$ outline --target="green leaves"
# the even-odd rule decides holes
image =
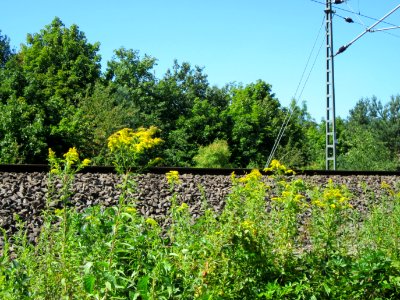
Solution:
[[[259,80],[254,84],[250,84],[245,87],[240,86],[232,89],[232,101],[227,113],[230,119],[232,128],[230,133],[232,154],[235,166],[246,167],[249,165],[256,166],[261,166],[266,163],[269,150],[272,148],[273,142],[277,135],[279,128],[283,120],[279,102],[274,96],[271,91],[271,85]]]
[[[53,21],[38,33],[27,36],[27,44],[21,46],[20,51],[14,55],[7,57],[8,61],[4,68],[0,70],[0,79],[5,78],[0,83],[0,105],[5,105],[4,109],[0,109],[0,119],[5,119],[4,125],[0,129],[0,141],[5,147],[1,154],[0,161],[15,162],[44,162],[48,146],[62,152],[72,146],[77,146],[83,135],[84,130],[81,121],[81,114],[77,106],[79,97],[85,94],[89,85],[93,85],[100,77],[100,58],[97,54],[100,45],[88,43],[84,34],[74,24],[68,29],[57,17]],[[12,115],[17,113],[18,117]]]
[[[83,278],[83,282],[84,290],[89,294],[93,294],[94,290],[95,282],[95,277],[93,275],[89,274],[90,275],[85,275]]]
[[[255,170],[243,177],[233,177],[233,185],[221,215],[206,207],[203,215],[194,220],[190,214],[190,203],[181,203],[176,193],[171,199],[171,209],[164,222],[141,216],[128,198],[129,183],[123,183],[119,205],[107,208],[94,206],[81,213],[67,207],[45,212],[45,220],[37,245],[28,245],[23,229],[13,239],[13,253],[11,254],[7,236],[0,262],[0,299],[68,298],[85,299],[321,299],[397,299],[399,295],[400,277],[399,241],[400,197],[396,188],[383,183],[385,198],[362,220],[333,207],[318,208],[318,201],[341,200],[347,189],[335,187],[330,183],[326,189],[317,192],[300,180],[284,182],[280,179],[270,178],[266,187],[262,174]],[[72,150],[68,156],[69,161],[77,159]],[[66,189],[64,195],[72,195]]]
[[[197,155],[193,159],[196,163],[196,167],[209,168],[226,168],[230,166],[229,161],[231,154],[227,142],[223,140],[215,140],[213,143],[205,147],[200,147]]]
[[[0,29],[0,69],[4,67],[7,62],[11,57],[14,53],[10,46],[10,41],[7,35],[3,35]]]

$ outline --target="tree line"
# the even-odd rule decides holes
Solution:
[[[0,31],[0,163],[43,163],[47,161],[48,148],[52,148],[57,153],[64,153],[71,147],[76,147],[84,157],[90,157],[95,164],[108,164],[107,139],[113,132],[125,127],[132,128],[156,126],[159,130],[158,134],[164,141],[154,154],[159,164],[173,166],[224,167],[264,167],[279,131],[289,110],[293,110],[293,115],[278,148],[275,157],[293,168],[323,169],[325,165],[325,123],[315,121],[308,112],[305,104],[299,105],[293,100],[290,107],[283,107],[274,93],[270,84],[261,80],[246,85],[234,83],[219,87],[210,84],[203,68],[184,62],[175,61],[160,79],[155,74],[156,58],[148,55],[141,55],[137,50],[122,48],[115,50],[113,57],[102,71],[99,43],[89,43],[85,35],[76,24],[67,28],[59,18],[55,18],[52,22],[37,33],[27,35],[26,42],[17,51],[11,47],[9,37]],[[337,118],[338,168],[345,169],[395,170],[400,168],[400,95],[394,96],[384,105],[374,97],[359,100],[346,119]]]

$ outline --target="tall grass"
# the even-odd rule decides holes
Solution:
[[[134,178],[127,172],[120,187],[122,191],[117,207],[93,206],[81,214],[69,207],[70,188],[75,172],[83,165],[77,158],[66,168],[61,167],[68,164],[68,156],[62,161],[54,161],[49,185],[58,180],[64,186],[57,195],[50,195],[48,201],[61,201],[61,208],[54,210],[50,204],[43,214],[44,223],[36,245],[29,244],[22,221],[19,232],[13,237],[13,251],[5,244],[0,262],[0,299],[270,299],[398,299],[400,295],[400,193],[387,185],[381,186],[386,192],[381,204],[371,208],[370,216],[360,219],[350,204],[351,195],[345,186],[338,186],[331,182],[322,187],[309,186],[301,180],[292,180],[280,175],[275,176],[273,185],[267,186],[259,172],[255,170],[243,177],[232,176],[232,191],[225,200],[227,204],[219,215],[205,204],[202,217],[193,221],[187,204],[178,202],[176,193],[171,199],[171,205],[165,224],[159,224],[156,220],[142,216],[136,210],[133,196]],[[177,173],[168,173],[167,178],[172,192],[181,183]]]

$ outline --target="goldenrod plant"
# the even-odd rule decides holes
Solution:
[[[191,215],[191,203],[179,201],[179,187],[183,180],[177,171],[169,172],[166,177],[171,193],[171,209],[166,217],[170,220],[164,224],[159,216],[144,216],[136,209],[129,177],[122,173],[121,196],[117,204],[111,207],[93,206],[80,213],[69,207],[68,203],[73,194],[71,190],[54,189],[49,196],[56,206],[50,205],[44,214],[44,224],[36,244],[29,243],[21,219],[18,232],[11,241],[6,235],[0,259],[0,299],[243,299],[398,299],[400,295],[400,194],[397,186],[383,182],[384,197],[360,218],[352,206],[352,196],[346,187],[329,180],[324,186],[311,186],[301,179],[291,176],[263,176],[257,169],[244,176],[232,175],[232,187],[221,212],[215,212],[210,206],[205,208],[202,215],[195,220]],[[76,149],[72,149],[60,159],[50,151],[51,168],[50,177],[53,183],[63,180],[69,185],[75,171],[89,162],[79,159]],[[279,173],[285,168],[275,163]]]
[[[143,162],[142,159],[145,158],[145,152],[162,143],[162,139],[155,136],[158,130],[154,125],[149,128],[138,128],[136,131],[129,128],[124,128],[111,135],[108,139],[108,148],[112,157],[112,161],[118,172],[122,174],[130,171],[135,168],[143,166]]]
[[[268,167],[263,170],[266,172],[271,172],[275,175],[290,175],[290,174],[294,175],[295,173],[292,169],[288,168],[276,159],[273,159]]]

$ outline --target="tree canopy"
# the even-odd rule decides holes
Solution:
[[[268,159],[280,128],[290,112],[291,117],[276,153],[276,158],[291,166],[299,168],[324,168],[325,152],[325,121],[317,122],[311,118],[305,105],[301,106],[293,99],[289,107],[283,107],[274,92],[271,84],[263,80],[247,84],[227,84],[219,88],[210,84],[204,68],[175,60],[172,65],[161,77],[157,77],[155,71],[157,59],[147,54],[141,55],[139,51],[122,47],[116,50],[102,73],[99,42],[91,43],[77,25],[65,26],[60,18],[56,18],[37,33],[27,35],[26,42],[17,51],[11,47],[9,37],[0,31],[0,163],[42,163],[46,161],[49,146],[58,153],[64,153],[71,147],[76,147],[85,156],[91,156],[95,164],[110,164],[105,141],[112,133],[126,127],[133,128],[156,126],[164,143],[160,146],[158,155],[163,165],[184,166],[208,166],[263,167]],[[367,169],[392,170],[400,168],[400,96],[396,95],[384,104],[375,97],[359,99],[346,119],[338,118],[337,123],[338,153],[338,169]]]

